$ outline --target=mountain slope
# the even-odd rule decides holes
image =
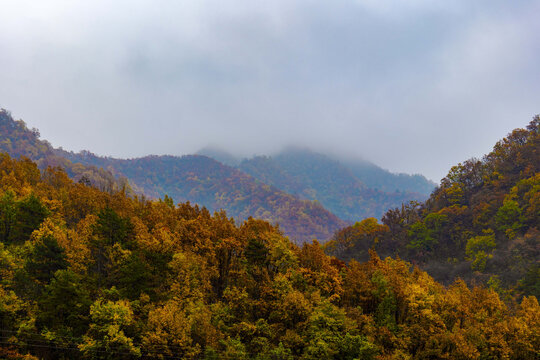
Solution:
[[[355,258],[359,260],[367,260],[369,248],[375,248],[382,255],[396,255],[420,265],[439,281],[449,283],[459,276],[473,283],[483,283],[512,288],[519,293],[540,295],[540,117],[536,116],[525,129],[517,129],[495,145],[492,151],[481,160],[471,159],[453,167],[427,201],[421,204],[410,204],[387,212],[379,225],[374,219],[368,219],[341,230],[327,246],[328,252],[344,260]]]
[[[368,187],[386,192],[395,192],[395,191],[416,193],[429,196],[435,188],[437,184],[427,179],[423,175],[417,174],[412,175],[401,173],[392,173],[370,162],[361,159],[341,158],[338,157],[337,159],[346,167],[363,183]]]
[[[239,168],[243,171],[264,182],[305,199],[317,200],[325,207],[341,218],[351,221],[370,216],[380,218],[387,209],[400,205],[411,200],[425,200],[427,196],[417,193],[396,191],[386,192],[367,186],[347,167],[340,162],[330,157],[304,149],[291,148],[272,157],[256,157],[242,161]],[[383,172],[382,168],[378,175],[382,177]]]
[[[9,112],[0,108],[0,152],[5,152],[14,157],[26,157],[36,162],[41,170],[50,167],[61,167],[75,180],[90,184],[104,191],[112,192],[123,190],[129,193],[133,193],[125,178],[116,176],[111,172],[103,169],[102,167],[79,163],[71,161],[62,156],[58,156],[55,149],[45,140],[39,140],[40,135],[37,129],[29,130],[23,120],[14,120]]]
[[[190,201],[206,207],[211,211],[223,209],[238,220],[244,220],[251,216],[260,218],[279,224],[282,231],[298,242],[309,241],[315,238],[325,241],[330,238],[335,231],[347,224],[315,202],[303,200],[260,182],[236,169],[222,164],[208,157],[195,155],[179,157],[169,156],[148,156],[143,158],[126,160],[97,156],[87,151],[75,153],[53,148],[48,142],[39,139],[39,131],[29,130],[22,121],[14,121],[7,111],[0,111],[0,128],[1,134],[0,149],[15,157],[26,156],[37,162],[42,169],[50,165],[65,167],[69,175],[79,181],[87,181],[94,184],[113,184],[109,186],[112,190],[123,188],[115,184],[126,184],[125,178],[129,179],[129,184],[138,192],[154,198],[162,198],[167,195],[177,201]]]
[[[505,303],[498,294],[489,289],[466,286],[461,280],[448,287],[442,286],[424,272],[399,259],[373,257],[364,264],[352,261],[348,265],[324,254],[318,242],[297,247],[270,224],[261,220],[250,219],[240,225],[225,216],[185,204],[174,205],[168,201],[150,201],[120,193],[111,194],[70,180],[62,171],[51,169],[40,172],[35,163],[27,160],[14,160],[0,153],[0,359],[12,360],[92,359],[96,360],[167,359],[256,359],[260,360],[357,359],[367,360],[400,359],[536,359],[539,347],[540,307],[535,296]]]
[[[303,200],[260,182],[236,169],[222,164],[206,156],[190,155],[180,157],[170,156],[149,156],[142,158],[126,160],[98,157],[88,153],[56,152],[74,162],[89,164],[111,169],[127,177],[132,184],[149,196],[156,197],[170,196],[176,201],[189,201],[203,205],[213,212],[224,208],[228,215],[240,219],[246,219],[251,216],[278,223],[283,232],[298,241],[309,241],[314,238],[325,240],[331,237],[334,231],[345,223],[315,202]]]

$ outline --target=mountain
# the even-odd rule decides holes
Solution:
[[[111,190],[123,188],[115,184],[123,184],[126,189],[128,179],[130,187],[134,191],[153,198],[162,198],[166,195],[177,201],[190,201],[205,207],[211,211],[225,210],[227,214],[240,221],[252,216],[279,224],[282,231],[298,242],[309,241],[315,238],[325,241],[330,238],[337,229],[347,224],[324,208],[320,203],[301,199],[259,181],[235,168],[225,165],[205,156],[191,155],[181,157],[169,156],[149,156],[142,158],[125,160],[108,157],[99,157],[88,151],[76,153],[54,148],[47,142],[39,139],[39,131],[27,129],[23,121],[16,121],[3,109],[0,113],[0,127],[1,133],[0,150],[16,157],[25,156],[37,162],[42,170],[48,166],[60,166],[65,168],[69,175],[79,181],[85,181],[97,185],[112,183]]]
[[[396,175],[368,163],[350,162],[349,166],[331,157],[305,149],[291,148],[271,157],[261,156],[243,160],[239,166],[242,171],[266,183],[289,193],[297,195],[303,199],[316,200],[339,217],[348,221],[353,221],[366,217],[381,217],[387,209],[400,206],[403,202],[414,200],[418,201],[427,199],[425,193],[433,189],[429,181],[420,176],[411,176],[403,174]],[[369,178],[372,173],[376,178],[368,185],[360,179]],[[404,189],[420,189],[423,193],[410,192]],[[390,192],[382,191],[383,188],[393,188]]]
[[[4,109],[0,109],[0,152],[4,152],[9,154],[14,157],[26,157],[36,162],[41,170],[50,167],[61,167],[75,180],[91,184],[96,187],[105,191],[114,192],[122,190],[132,194],[134,193],[125,178],[121,176],[117,176],[110,171],[106,170],[102,167],[90,165],[84,165],[78,162],[73,162],[60,155],[57,155],[57,151],[45,140],[39,140],[40,134],[37,129],[28,129],[23,120],[14,120],[9,112]]]
[[[201,155],[209,157],[218,161],[226,165],[234,167],[239,166],[240,160],[231,154],[227,152],[216,147],[208,146],[198,151],[195,155]]]
[[[212,211],[224,209],[228,215],[240,220],[255,217],[279,224],[284,233],[299,242],[309,241],[315,238],[325,240],[331,237],[336,230],[345,223],[316,202],[304,200],[267,185],[240,171],[208,157],[199,155],[188,155],[180,157],[170,156],[149,156],[141,158],[125,160],[99,157],[87,152],[81,153],[70,153],[63,151],[56,151],[56,153],[74,162],[112,169],[126,177],[135,188],[140,189],[148,196],[159,198],[167,195],[177,201],[184,202],[188,201],[202,205]]]
[[[119,192],[112,194],[71,180],[59,169],[39,170],[36,164],[28,160],[14,160],[6,154],[0,156],[0,359],[12,360],[94,359],[99,360],[122,359],[256,359],[260,360],[357,359],[369,360],[398,359],[537,359],[540,346],[540,306],[536,297],[531,296],[515,301],[502,296],[491,288],[469,287],[460,280],[445,288],[423,271],[400,259],[381,259],[374,254],[363,264],[353,261],[347,264],[325,254],[318,242],[296,246],[273,225],[262,220],[250,219],[239,225],[222,213],[210,214],[207,210],[185,203],[174,205],[168,199],[153,201]]]
[[[392,173],[368,161],[361,159],[335,157],[346,167],[363,183],[370,188],[386,192],[409,192],[429,196],[435,188],[437,184],[425,178],[423,175],[417,174]]]
[[[303,149],[290,148],[272,157],[256,157],[239,162],[235,157],[219,149],[210,147],[200,150],[198,155],[174,156],[150,156],[134,159],[119,159],[98,156],[88,151],[83,151],[76,153],[54,148],[46,141],[39,139],[39,131],[27,129],[23,121],[14,121],[7,111],[1,111],[0,118],[2,139],[0,150],[15,156],[26,156],[37,162],[41,169],[51,166],[62,166],[75,181],[87,182],[105,190],[115,191],[121,189],[133,194],[143,194],[152,198],[162,198],[166,195],[176,201],[190,201],[214,211],[224,209],[228,215],[240,221],[252,216],[279,224],[284,233],[299,242],[306,241],[316,238],[324,242],[330,238],[335,231],[349,223],[365,217],[381,217],[387,209],[395,207],[411,200],[424,200],[426,195],[404,190],[406,181],[414,178],[406,175],[394,175],[373,165],[368,167],[370,171],[361,171],[357,161],[351,167],[331,157]],[[366,178],[371,173],[380,180],[380,187],[398,189],[388,192],[366,185],[357,173]],[[416,176],[417,183],[422,184],[423,177]]]
[[[448,284],[459,277],[471,283],[491,284],[495,287],[510,289],[516,294],[533,294],[540,297],[540,117],[536,116],[525,129],[516,129],[495,145],[492,151],[481,159],[470,159],[453,167],[427,201],[420,203],[413,203],[390,210],[383,216],[381,225],[374,219],[366,219],[343,229],[327,244],[326,252],[346,261],[350,259],[367,260],[369,249],[375,248],[381,256],[395,255],[418,264],[438,280]]]

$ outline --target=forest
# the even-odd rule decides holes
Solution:
[[[211,1],[132,1],[0,0],[0,360],[540,360],[540,1],[479,0]]]
[[[49,167],[41,171],[35,163],[26,158],[17,160],[4,153],[0,161],[0,357],[6,359],[381,359],[537,359],[540,346],[540,306],[535,296],[503,297],[495,286],[469,286],[460,278],[445,287],[417,266],[398,258],[381,258],[371,249],[368,261],[351,260],[347,263],[327,254],[317,241],[296,246],[275,226],[265,221],[250,218],[239,225],[223,211],[210,213],[207,209],[185,203],[175,204],[169,196],[156,201],[126,192],[126,188],[102,190],[83,181],[73,181],[61,167]],[[512,199],[519,205],[529,191],[528,182]],[[512,189],[514,181],[500,175],[498,185]],[[513,230],[517,239],[524,231],[521,227]],[[375,230],[384,225],[371,224]],[[507,155],[512,149],[500,149]]]
[[[540,117],[536,116],[525,129],[516,129],[494,146],[493,150],[482,159],[471,159],[452,167],[439,186],[424,203],[412,202],[386,212],[381,223],[372,218],[367,218],[341,230],[325,246],[327,253],[346,261],[353,258],[362,261],[368,260],[370,249],[375,249],[382,256],[398,256],[419,266],[444,284],[449,284],[457,278],[465,279],[468,283],[489,285],[494,288],[504,297],[528,295],[540,296]]]

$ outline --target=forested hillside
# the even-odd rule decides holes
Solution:
[[[49,165],[63,167],[74,180],[96,185],[104,190],[126,188],[153,198],[159,198],[167,195],[175,201],[190,201],[206,207],[213,212],[224,208],[229,215],[241,221],[251,216],[278,224],[285,234],[297,242],[310,241],[315,238],[325,241],[330,238],[335,231],[347,224],[316,202],[304,200],[257,181],[249,175],[204,156],[149,156],[142,158],[126,160],[97,156],[87,151],[75,153],[53,148],[46,141],[40,140],[38,130],[28,130],[23,121],[14,121],[7,111],[0,112],[0,151],[4,151],[15,157],[26,156],[37,162],[42,169]]]
[[[305,149],[297,149],[291,148],[271,157],[256,157],[242,161],[239,168],[243,171],[264,182],[285,191],[299,196],[304,199],[317,200],[325,207],[342,219],[349,221],[366,217],[375,217],[380,218],[387,210],[412,200],[424,200],[428,197],[422,194],[403,191],[398,191],[400,184],[394,181],[395,187],[387,192],[379,190],[372,186],[369,187],[355,175],[352,171],[340,162],[325,155],[316,153]],[[362,172],[357,168],[358,172],[363,174],[363,178],[370,177],[370,172],[380,179],[392,183],[395,176],[387,172],[383,177],[384,169],[377,173],[371,170]],[[380,189],[384,187],[382,180]],[[378,183],[375,179],[372,183]]]
[[[280,228],[297,242],[310,241],[315,238],[326,240],[345,223],[316,202],[303,200],[260,182],[242,172],[204,156],[190,155],[180,157],[168,156],[152,156],[128,160],[101,158],[89,153],[80,153],[76,154],[62,152],[65,157],[73,160],[113,169],[117,172],[125,176],[148,196],[158,198],[167,194],[175,201],[189,201],[203,205],[213,212],[224,208],[229,215],[236,219],[243,220],[251,216],[279,224]]]
[[[351,259],[367,260],[369,248],[373,248],[383,255],[397,255],[420,266],[438,280],[448,284],[459,276],[471,283],[489,284],[503,292],[510,289],[505,295],[528,294],[540,295],[540,119],[537,115],[525,129],[517,129],[495,145],[492,151],[481,160],[471,159],[453,167],[427,201],[423,203],[413,203],[388,211],[380,224],[374,219],[366,219],[338,232],[327,246],[327,252],[347,261]]]
[[[366,162],[349,162],[350,168],[327,156],[306,150],[290,149],[272,157],[257,157],[240,162],[232,156],[218,149],[208,148],[199,151],[206,156],[191,155],[179,157],[173,156],[149,156],[128,160],[97,156],[89,151],[73,152],[53,148],[47,141],[39,139],[39,130],[29,130],[22,120],[15,121],[7,111],[0,110],[0,151],[6,152],[15,157],[26,156],[37,162],[41,170],[50,165],[64,167],[69,175],[76,180],[95,185],[104,190],[124,188],[154,198],[169,196],[175,201],[190,201],[206,207],[211,211],[225,209],[229,215],[241,221],[251,216],[278,224],[285,234],[298,242],[309,241],[316,238],[323,242],[329,239],[335,231],[356,219],[373,216],[379,218],[389,209],[411,200],[424,200],[430,187],[430,182],[420,176],[398,175],[390,173]],[[405,190],[419,188],[424,194]]]
[[[223,212],[212,215],[206,210],[186,204],[174,205],[169,197],[155,202],[121,192],[105,192],[82,183],[73,182],[63,170],[50,168],[41,171],[30,160],[14,160],[4,153],[0,158],[0,359],[255,359],[264,360],[287,359],[537,359],[540,346],[540,307],[535,296],[525,297],[518,303],[508,298],[506,304],[493,289],[469,287],[459,280],[444,288],[424,272],[403,261],[389,258],[382,260],[373,253],[367,263],[351,261],[348,265],[325,254],[317,242],[298,247],[282,236],[278,229],[265,221],[250,219],[238,226]],[[502,174],[496,186],[514,188]],[[504,156],[516,156],[525,152],[509,153],[517,147],[510,144]],[[510,227],[517,237],[521,236],[523,229]],[[518,189],[517,203],[527,196]],[[518,162],[516,170],[525,171]]]
[[[44,169],[49,166],[62,168],[75,180],[95,186],[102,190],[111,192],[123,189],[129,192],[131,189],[125,177],[117,176],[101,167],[86,165],[76,162],[72,162],[64,157],[56,155],[55,150],[46,140],[39,140],[40,134],[37,129],[28,129],[23,120],[14,120],[9,112],[4,109],[0,109],[0,152],[5,152],[14,157],[26,157],[36,162],[39,168]]]

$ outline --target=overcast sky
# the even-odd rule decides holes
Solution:
[[[395,172],[421,173],[438,182],[455,163],[489,152],[496,141],[516,127],[524,127],[540,109],[540,1],[462,0],[364,0],[308,1],[278,0],[266,1],[70,0],[0,0],[0,105],[39,130],[53,145],[76,151],[87,149],[103,156],[134,157],[150,154],[183,154],[195,152],[206,145],[219,146],[239,155],[270,153],[291,144],[360,156]]]

